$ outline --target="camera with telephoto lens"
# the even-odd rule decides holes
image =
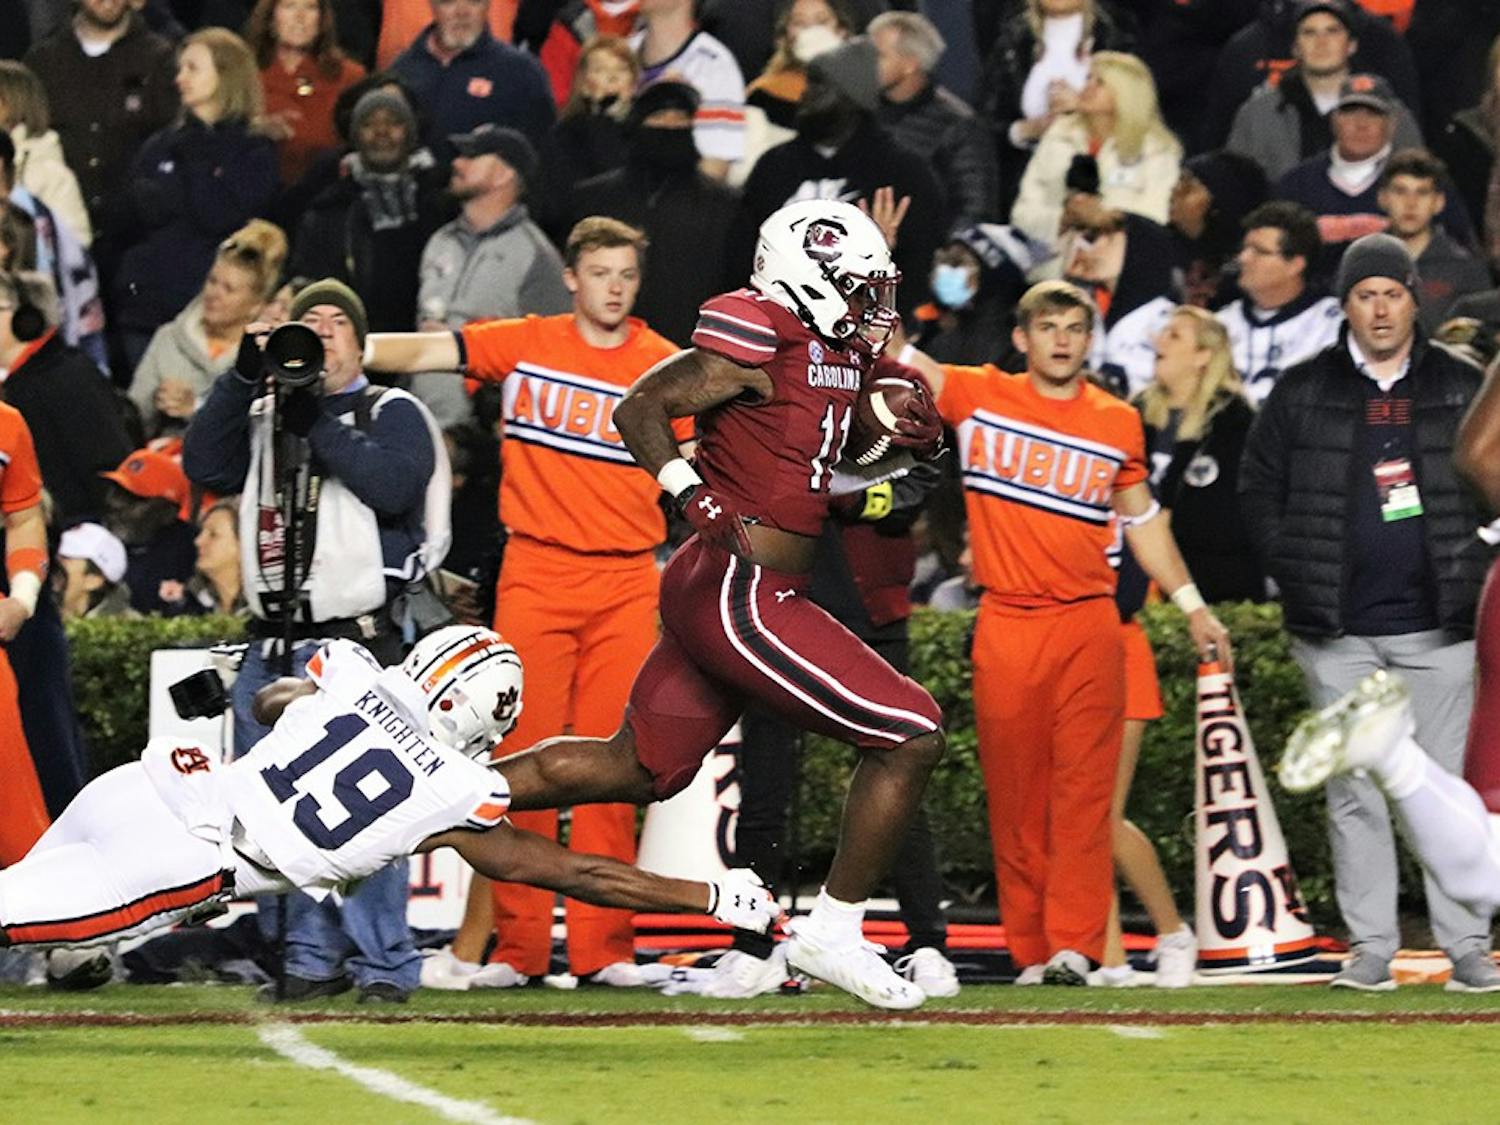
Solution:
[[[209,668],[200,670],[170,685],[168,689],[174,708],[179,717],[185,720],[201,718],[217,718],[228,708],[229,702],[223,681],[216,670]]]
[[[264,357],[267,369],[281,387],[288,390],[315,386],[323,372],[324,348],[321,340],[315,331],[304,324],[292,322],[280,326],[269,334],[264,347]]]

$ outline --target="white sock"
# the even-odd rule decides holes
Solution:
[[[1409,840],[1426,871],[1446,894],[1474,910],[1493,912],[1500,903],[1500,844],[1492,833],[1493,821],[1479,796],[1467,782],[1436,765],[1411,739],[1404,739],[1389,772],[1381,770],[1381,782],[1391,779],[1386,791],[1397,807]]]
[[[819,938],[828,944],[837,947],[853,945],[862,940],[862,925],[866,906],[864,902],[853,904],[834,899],[823,887],[809,915],[809,923]]]
[[[1395,743],[1386,759],[1373,767],[1382,787],[1390,797],[1399,801],[1417,790],[1424,782],[1428,766],[1433,764],[1428,756],[1409,734]]]

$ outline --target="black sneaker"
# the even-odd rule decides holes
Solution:
[[[389,982],[376,981],[359,987],[357,1001],[361,1004],[405,1004],[410,993]]]
[[[326,980],[314,980],[288,975],[285,981],[285,992],[281,1000],[285,1002],[296,1002],[331,997],[344,993],[354,986],[352,980],[346,975]],[[273,981],[257,990],[257,1000],[269,1003],[277,1003],[276,985]]]

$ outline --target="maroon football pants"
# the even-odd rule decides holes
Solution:
[[[638,758],[654,777],[657,798],[666,798],[689,784],[705,755],[722,739],[751,699],[804,729],[864,748],[890,748],[941,728],[941,712],[924,688],[895,669],[805,595],[811,577],[771,571],[692,538],[674,554],[663,572],[661,590],[662,638],[647,659],[632,687],[627,716],[634,732]]]

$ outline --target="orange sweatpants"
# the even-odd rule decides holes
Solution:
[[[987,793],[1001,917],[1016,967],[1043,963],[1060,950],[1070,949],[1100,961],[1113,888],[1110,807],[1123,731],[1124,661],[1119,617],[1112,597],[1038,608],[1007,606],[987,594],[981,603],[975,640],[973,688],[979,756]]]
[[[0,867],[10,866],[22,859],[49,826],[50,821],[23,728],[18,702],[18,688],[7,653],[0,651]]]
[[[620,727],[632,681],[659,636],[658,607],[659,571],[651,554],[626,557],[586,556],[515,536],[509,540],[497,590],[495,629],[516,648],[524,667],[523,711],[516,728],[506,737],[501,754],[517,752],[566,731],[582,736],[609,737]],[[546,972],[550,959],[553,892],[514,883],[494,884],[495,919],[498,942],[493,957],[532,977]],[[568,955],[571,971],[582,977],[616,961],[634,962],[633,912],[566,901]],[[627,804],[595,804],[573,808],[569,848],[634,863],[636,843],[636,808]],[[549,810],[510,814],[516,826],[555,838],[558,814]]]

